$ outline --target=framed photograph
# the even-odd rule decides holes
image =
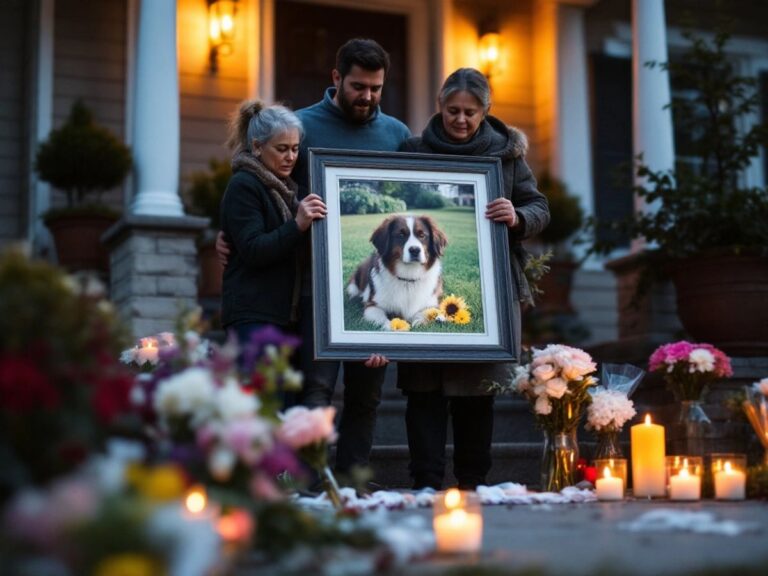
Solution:
[[[506,226],[484,218],[486,204],[502,195],[501,162],[497,159],[459,156],[310,149],[310,189],[323,198],[328,207],[327,218],[313,222],[312,237],[315,349],[316,359],[360,360],[378,352],[393,360],[446,361],[514,361],[519,337],[515,289],[511,274]]]

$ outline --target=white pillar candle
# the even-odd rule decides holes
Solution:
[[[631,427],[632,478],[633,486],[633,494],[637,497],[643,497],[664,496],[666,486],[665,451],[665,432],[663,426],[651,423],[650,415],[646,415],[645,422]]]
[[[746,475],[741,471],[732,469],[730,462],[725,462],[723,470],[715,473],[714,484],[715,482],[715,497],[719,500],[741,500],[745,499],[745,495]]]
[[[679,473],[670,478],[670,500],[691,501],[699,500],[701,492],[701,481],[699,475],[690,474],[687,468],[683,468]]]
[[[624,487],[622,478],[612,476],[609,467],[604,467],[603,477],[596,480],[596,493],[598,500],[605,501],[611,501],[622,500],[624,495]]]

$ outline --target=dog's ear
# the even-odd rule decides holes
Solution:
[[[442,231],[431,217],[427,216],[422,216],[423,221],[430,231],[430,252],[436,257],[441,257],[448,242],[447,236]]]
[[[370,241],[374,246],[379,254],[383,256],[388,252],[391,235],[389,231],[390,225],[393,219],[391,217],[384,220],[372,234],[370,238]]]

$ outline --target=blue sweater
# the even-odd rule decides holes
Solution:
[[[412,135],[409,130],[402,122],[391,116],[384,114],[378,107],[372,116],[363,123],[350,122],[339,107],[333,101],[337,89],[331,87],[326,90],[323,100],[295,112],[304,125],[305,135],[300,147],[298,160],[291,177],[299,185],[301,198],[306,195],[308,184],[308,149],[313,147],[320,148],[382,151],[397,151],[403,142]]]

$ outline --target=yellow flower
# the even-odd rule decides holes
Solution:
[[[166,573],[154,558],[146,555],[137,553],[123,553],[109,556],[103,560],[97,565],[92,574],[94,576],[157,576]]]
[[[441,312],[440,308],[429,308],[424,311],[425,320],[428,322],[432,322],[436,321]]]
[[[448,320],[453,320],[458,311],[467,309],[467,304],[463,298],[452,294],[445,297],[440,304],[440,309]]]
[[[468,309],[459,309],[455,315],[453,321],[457,324],[468,324],[471,320],[471,315]]]
[[[390,328],[394,331],[409,331],[411,327],[408,322],[400,318],[393,318],[390,322]]]
[[[142,472],[138,473],[134,470],[129,480],[136,488],[140,494],[153,501],[167,501],[177,499],[184,493],[186,486],[185,478],[179,467],[174,465],[162,465],[154,467],[148,469],[144,468]]]

